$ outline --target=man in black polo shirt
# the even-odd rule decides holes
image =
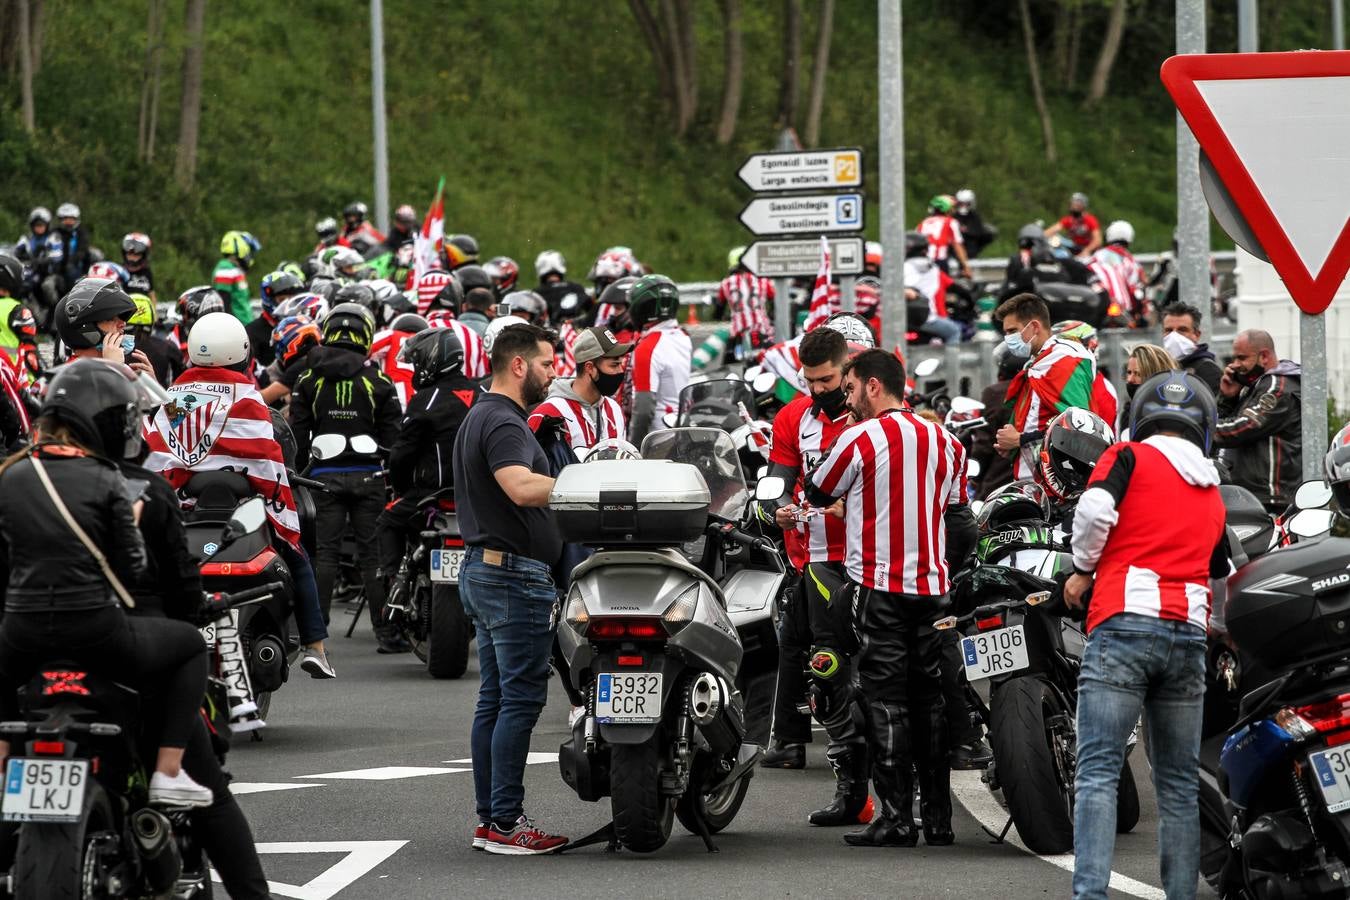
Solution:
[[[554,483],[545,454],[528,427],[526,410],[546,398],[553,375],[553,333],[524,323],[499,331],[492,350],[493,387],[475,401],[459,430],[455,443],[453,464],[458,518],[467,551],[460,578],[460,595],[467,613],[475,621],[481,682],[471,739],[478,820],[473,847],[504,855],[531,855],[551,852],[566,844],[568,839],[541,831],[523,814],[523,777],[531,734],[547,698],[550,656],[556,623],[557,594],[551,571],[562,551],[562,540],[547,504]]]

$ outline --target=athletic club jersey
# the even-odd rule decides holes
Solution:
[[[809,391],[801,372],[799,348],[803,336],[799,335],[768,348],[761,357],[760,363],[763,369],[772,373],[790,384],[804,394]]]
[[[769,462],[788,467],[797,473],[793,489],[793,499],[799,506],[805,503],[805,478],[807,472],[816,466],[846,427],[847,415],[834,419],[812,410],[812,398],[805,396],[791,400],[775,417],[773,423],[773,442]],[[818,510],[810,518],[784,531],[784,542],[791,564],[799,571],[809,562],[844,562],[846,550],[846,526],[844,520]]]
[[[773,328],[768,316],[767,303],[774,298],[774,288],[771,279],[758,277],[748,272],[736,272],[723,279],[719,286],[717,296],[719,302],[727,304],[730,310],[730,335],[735,339],[746,333],[767,335],[772,338]]]
[[[567,429],[568,443],[574,450],[593,447],[603,439],[626,439],[626,424],[619,403],[611,397],[602,397],[597,405],[590,409],[581,400],[566,396],[551,396],[535,407],[528,420],[529,429],[536,432],[546,419],[557,419],[562,421]],[[566,392],[571,394],[570,385],[566,385]]]
[[[426,316],[431,327],[444,327],[454,329],[464,349],[463,375],[471,379],[479,379],[487,376],[490,371],[489,359],[484,348],[482,337],[475,330],[454,318],[450,313],[442,311],[433,311]]]
[[[633,352],[632,384],[635,393],[650,392],[655,394],[657,427],[663,414],[678,412],[679,395],[689,380],[692,363],[692,346],[689,336],[674,319],[668,319],[654,325],[644,333]]]
[[[966,502],[965,450],[945,428],[906,410],[892,410],[846,429],[812,479],[814,486],[831,497],[844,497],[847,529],[845,567],[851,579],[862,586],[885,592],[926,596],[945,596],[949,588],[944,516],[950,504]]]
[[[414,370],[411,365],[399,360],[403,345],[414,333],[387,329],[377,334],[371,345],[369,356],[393,382],[402,407],[406,410],[407,404],[415,391],[413,383]]]
[[[941,262],[946,260],[953,245],[965,243],[959,225],[954,217],[934,214],[927,217],[920,222],[917,229],[929,242],[928,257],[936,262]]]
[[[571,321],[565,321],[559,329],[559,348],[555,355],[555,377],[572,377],[576,375],[576,365],[573,353],[573,346],[578,336],[579,332]]]
[[[1111,245],[1095,251],[1086,266],[1098,279],[1112,300],[1126,312],[1136,312],[1144,297],[1144,284],[1142,270],[1128,250],[1118,245]]]

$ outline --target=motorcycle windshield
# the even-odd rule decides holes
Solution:
[[[716,428],[692,427],[680,427],[650,433],[643,442],[642,455],[644,459],[662,459],[691,464],[698,468],[707,485],[711,499],[709,510],[710,515],[733,521],[739,520],[749,498],[749,494],[735,443],[727,432]]]
[[[677,425],[683,426],[720,428],[725,431],[733,431],[742,424],[738,405],[742,403],[747,411],[755,409],[754,398],[750,387],[745,381],[737,379],[718,379],[688,385],[681,391]]]

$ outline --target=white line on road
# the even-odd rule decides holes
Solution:
[[[297,783],[263,783],[235,782],[230,784],[230,790],[233,795],[238,796],[249,794],[321,787],[323,784]]]
[[[423,767],[409,766],[385,766],[365,769],[326,773],[296,777],[308,779],[359,780],[381,781],[434,775],[460,773],[471,770],[462,768]]]
[[[993,797],[980,779],[981,773],[972,771],[952,771],[951,776],[952,795],[983,825],[996,833],[1000,832],[1007,821],[1007,814]],[[1166,900],[1164,890],[1112,871],[1110,883],[1111,888],[1147,900]],[[1074,871],[1074,857],[1072,853],[1053,855],[1035,855],[1042,860],[1071,873]],[[1032,853],[1022,842],[1013,827],[1006,836],[1006,842],[1028,853]]]
[[[259,854],[288,854],[343,853],[342,859],[302,886],[269,881],[269,891],[275,895],[304,900],[328,900],[367,874],[407,844],[406,840],[379,841],[285,842],[256,844]],[[213,879],[219,881],[214,872]]]
[[[527,757],[527,764],[557,763],[559,755],[557,752],[551,752],[529,751]],[[472,764],[472,758],[461,758],[463,759],[446,760],[445,764],[455,765],[459,764],[468,765]]]

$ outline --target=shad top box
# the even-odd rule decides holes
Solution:
[[[566,466],[559,475],[549,499],[563,538],[570,542],[588,544],[631,543],[653,545],[674,545],[699,538],[707,522],[710,494],[702,474],[692,465],[664,460],[604,460]]]

